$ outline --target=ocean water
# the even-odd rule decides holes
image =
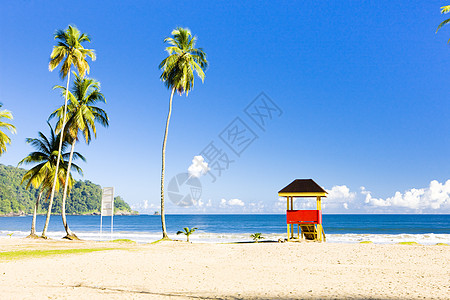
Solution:
[[[423,244],[450,243],[450,215],[323,215],[323,224],[328,242],[339,243],[356,243],[362,241],[371,241],[375,243],[397,243],[403,241],[413,241]],[[190,238],[192,242],[212,242],[210,243],[249,241],[252,233],[261,232],[265,239],[277,240],[286,237],[286,215],[275,214],[256,215],[228,214],[226,215],[166,215],[167,228],[170,238],[185,239],[184,235],[176,236],[176,232],[184,227],[197,227],[198,229]],[[131,239],[141,243],[151,242],[161,238],[161,231],[160,216],[148,215],[140,215],[138,216],[115,216],[113,220],[113,231],[111,235],[111,217],[103,217],[102,233],[100,233],[100,216],[67,216],[69,226],[80,238],[90,240],[106,240],[124,238]],[[23,217],[0,217],[0,237],[6,237],[8,233],[13,233],[12,237],[24,237],[29,234],[32,216]],[[60,216],[52,216],[48,232],[49,237],[59,239],[65,235]],[[45,216],[37,216],[36,230],[41,233],[45,220]]]

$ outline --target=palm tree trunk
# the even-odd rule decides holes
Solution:
[[[36,229],[36,219],[37,211],[41,197],[43,193],[43,189],[42,188],[38,195],[38,197],[36,201],[33,213],[33,216],[31,228],[31,232],[29,236],[27,237],[33,238],[37,237],[35,227]]]
[[[67,223],[66,216],[66,211],[65,207],[66,201],[69,182],[70,176],[70,172],[73,156],[76,139],[74,138],[71,146],[71,150],[69,158],[68,166],[66,176],[64,187],[63,197],[62,202],[62,209],[61,213],[62,217],[62,221],[66,231],[66,235],[67,236],[63,237],[71,240],[77,239],[78,241],[78,238],[70,229]]]
[[[55,173],[52,189],[47,213],[46,220],[42,234],[42,237],[47,238],[46,235],[50,219],[51,211],[55,193],[58,176],[59,163],[60,163],[62,148],[64,137],[64,129],[66,121],[67,106],[68,96],[70,77],[70,66],[69,68],[66,87],[65,100],[63,120],[63,123],[61,129],[61,133],[58,151]]]
[[[166,122],[165,132],[164,137],[162,149],[162,161],[161,182],[161,215],[162,229],[163,239],[169,239],[166,229],[165,217],[164,206],[164,186],[165,164],[165,153],[167,138],[170,119],[171,115],[172,107],[172,102],[175,90],[175,88],[172,88],[172,90],[169,103],[169,110]]]

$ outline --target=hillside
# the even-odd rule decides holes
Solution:
[[[38,190],[31,188],[28,190],[25,189],[25,185],[20,185],[23,174],[28,170],[0,164],[0,215],[33,214],[34,205],[38,195]],[[100,213],[101,197],[102,191],[101,186],[87,180],[85,181],[77,181],[74,185],[66,203],[66,214],[89,214]],[[129,205],[118,195],[115,199],[115,213],[120,214],[137,214],[137,212],[132,211]],[[57,214],[61,214],[61,202],[62,196],[59,192],[55,197],[52,213]],[[38,212],[40,214],[46,213],[48,207],[48,203],[41,203]]]

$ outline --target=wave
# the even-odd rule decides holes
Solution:
[[[445,243],[450,244],[450,234],[437,234],[430,233],[426,234],[326,234],[327,242],[334,243],[358,243],[364,241],[370,241],[376,244],[393,244],[401,242],[415,242],[425,245],[433,245],[439,243]],[[87,231],[77,231],[76,234],[81,239],[99,241],[107,241],[117,239],[129,239],[141,243],[148,243],[161,239],[161,232],[142,232],[120,231],[111,233],[106,231],[101,232]],[[223,243],[251,241],[250,233],[214,233],[197,231],[189,237],[192,242],[205,243]],[[4,237],[12,233],[11,238],[25,238],[29,233],[29,231],[15,231],[1,230],[0,236]],[[286,239],[286,234],[274,233],[263,235],[265,240],[271,240],[275,241]],[[53,239],[60,239],[65,235],[65,231],[51,231],[46,235]],[[169,236],[174,239],[184,240],[186,236],[182,235],[177,236],[175,232],[169,232]]]

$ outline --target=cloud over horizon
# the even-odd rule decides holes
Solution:
[[[241,206],[241,207],[245,206],[245,203],[241,200],[236,198],[228,200],[228,202],[226,199],[222,198],[219,206],[223,208],[229,206]]]
[[[324,208],[328,207],[333,206],[336,208],[340,208],[341,207],[348,211],[349,207],[349,203],[353,202],[355,200],[357,193],[355,192],[350,192],[350,189],[345,185],[338,185],[334,186],[330,189],[326,189],[326,190],[328,194],[326,200],[324,204]]]
[[[366,190],[364,187],[361,187],[361,193],[365,195],[365,203],[373,206],[382,207],[395,207],[406,208],[416,210],[426,210],[428,209],[435,210],[443,208],[450,208],[450,180],[448,180],[444,183],[440,183],[436,180],[432,180],[427,188],[413,188],[402,193],[398,191],[391,197],[384,199],[372,197],[371,192]]]
[[[323,198],[322,207],[324,213],[442,213],[450,213],[450,179],[442,183],[436,180],[432,180],[427,187],[419,188],[411,188],[402,192],[397,191],[388,197],[377,197],[375,193],[362,185],[359,191],[353,191],[346,185],[338,185],[326,190],[328,194],[326,198]],[[172,212],[211,213],[284,213],[286,209],[286,198],[280,197],[273,201],[256,201],[249,199],[246,201],[238,198],[200,199],[194,202],[193,206],[180,208],[176,207],[171,208]],[[316,209],[316,201],[312,198],[296,198],[294,204],[294,209]],[[158,204],[146,200],[132,206],[132,209],[140,211],[143,213],[150,213],[159,208]]]

